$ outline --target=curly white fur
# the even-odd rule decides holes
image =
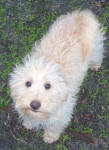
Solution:
[[[78,92],[81,84],[88,69],[88,68],[97,69],[100,67],[103,59],[103,54],[104,50],[103,45],[104,35],[102,31],[101,32],[101,27],[95,16],[88,10],[83,11],[75,11],[66,15],[59,17],[50,28],[48,32],[41,40],[39,44],[34,46],[31,54],[27,56],[23,59],[23,65],[16,65],[13,71],[10,75],[9,85],[11,90],[11,95],[13,99],[15,107],[19,114],[23,120],[23,125],[28,128],[37,128],[42,127],[44,130],[44,141],[50,143],[51,143],[57,140],[62,132],[68,125],[71,120],[74,108],[77,100],[76,95]],[[30,104],[32,100],[37,100],[41,102],[41,106],[37,112],[33,112],[31,109]],[[51,83],[51,87],[48,91],[44,87],[45,83]],[[27,88],[25,84],[27,81],[31,81],[32,86]]]

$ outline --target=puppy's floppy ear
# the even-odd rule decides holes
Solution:
[[[13,91],[11,88],[10,95],[14,100],[14,97],[16,97],[16,93],[14,89]]]

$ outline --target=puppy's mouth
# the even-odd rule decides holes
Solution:
[[[49,119],[50,115],[48,112],[39,110],[35,110],[30,108],[24,108],[23,110],[24,116],[32,117],[31,116],[31,114],[34,118],[35,117],[37,116],[37,120],[41,121],[45,121]]]
[[[31,109],[32,112],[37,112],[35,113],[40,112],[42,111]]]
[[[30,112],[36,113],[39,114],[48,114],[48,112],[39,110],[37,110],[30,108],[23,108],[24,115],[25,114],[26,114]]]
[[[26,113],[30,112],[29,111],[37,113],[39,112],[42,113],[40,112],[44,113],[42,111],[31,109],[33,108],[23,108],[23,112]]]
[[[39,110],[35,110],[31,108],[29,110],[35,113],[45,114],[49,112]]]

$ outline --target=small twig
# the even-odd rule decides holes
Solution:
[[[94,144],[94,140],[93,137],[87,134],[74,131],[69,131],[69,129],[67,129],[67,133],[74,137],[75,139],[80,140],[86,142],[90,144]]]
[[[17,141],[24,142],[22,143],[28,144],[28,142],[24,140],[19,139],[15,136],[11,130],[10,131],[10,132],[13,138]]]
[[[105,145],[106,148],[107,146],[107,145],[104,141],[103,139],[97,138],[92,136],[92,135],[84,133],[82,133],[74,131],[69,131],[69,129],[67,129],[67,133],[72,136],[73,134],[73,137],[77,140],[78,140],[88,143],[92,145],[97,146],[101,144]]]

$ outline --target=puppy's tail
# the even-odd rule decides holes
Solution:
[[[101,30],[101,26],[96,17],[90,10],[86,10],[82,11],[77,11],[75,16],[75,20],[77,27],[77,33],[76,33],[79,38],[79,41],[81,44],[82,49],[83,61],[85,61],[91,52],[94,48],[99,37],[99,36],[103,35]]]

